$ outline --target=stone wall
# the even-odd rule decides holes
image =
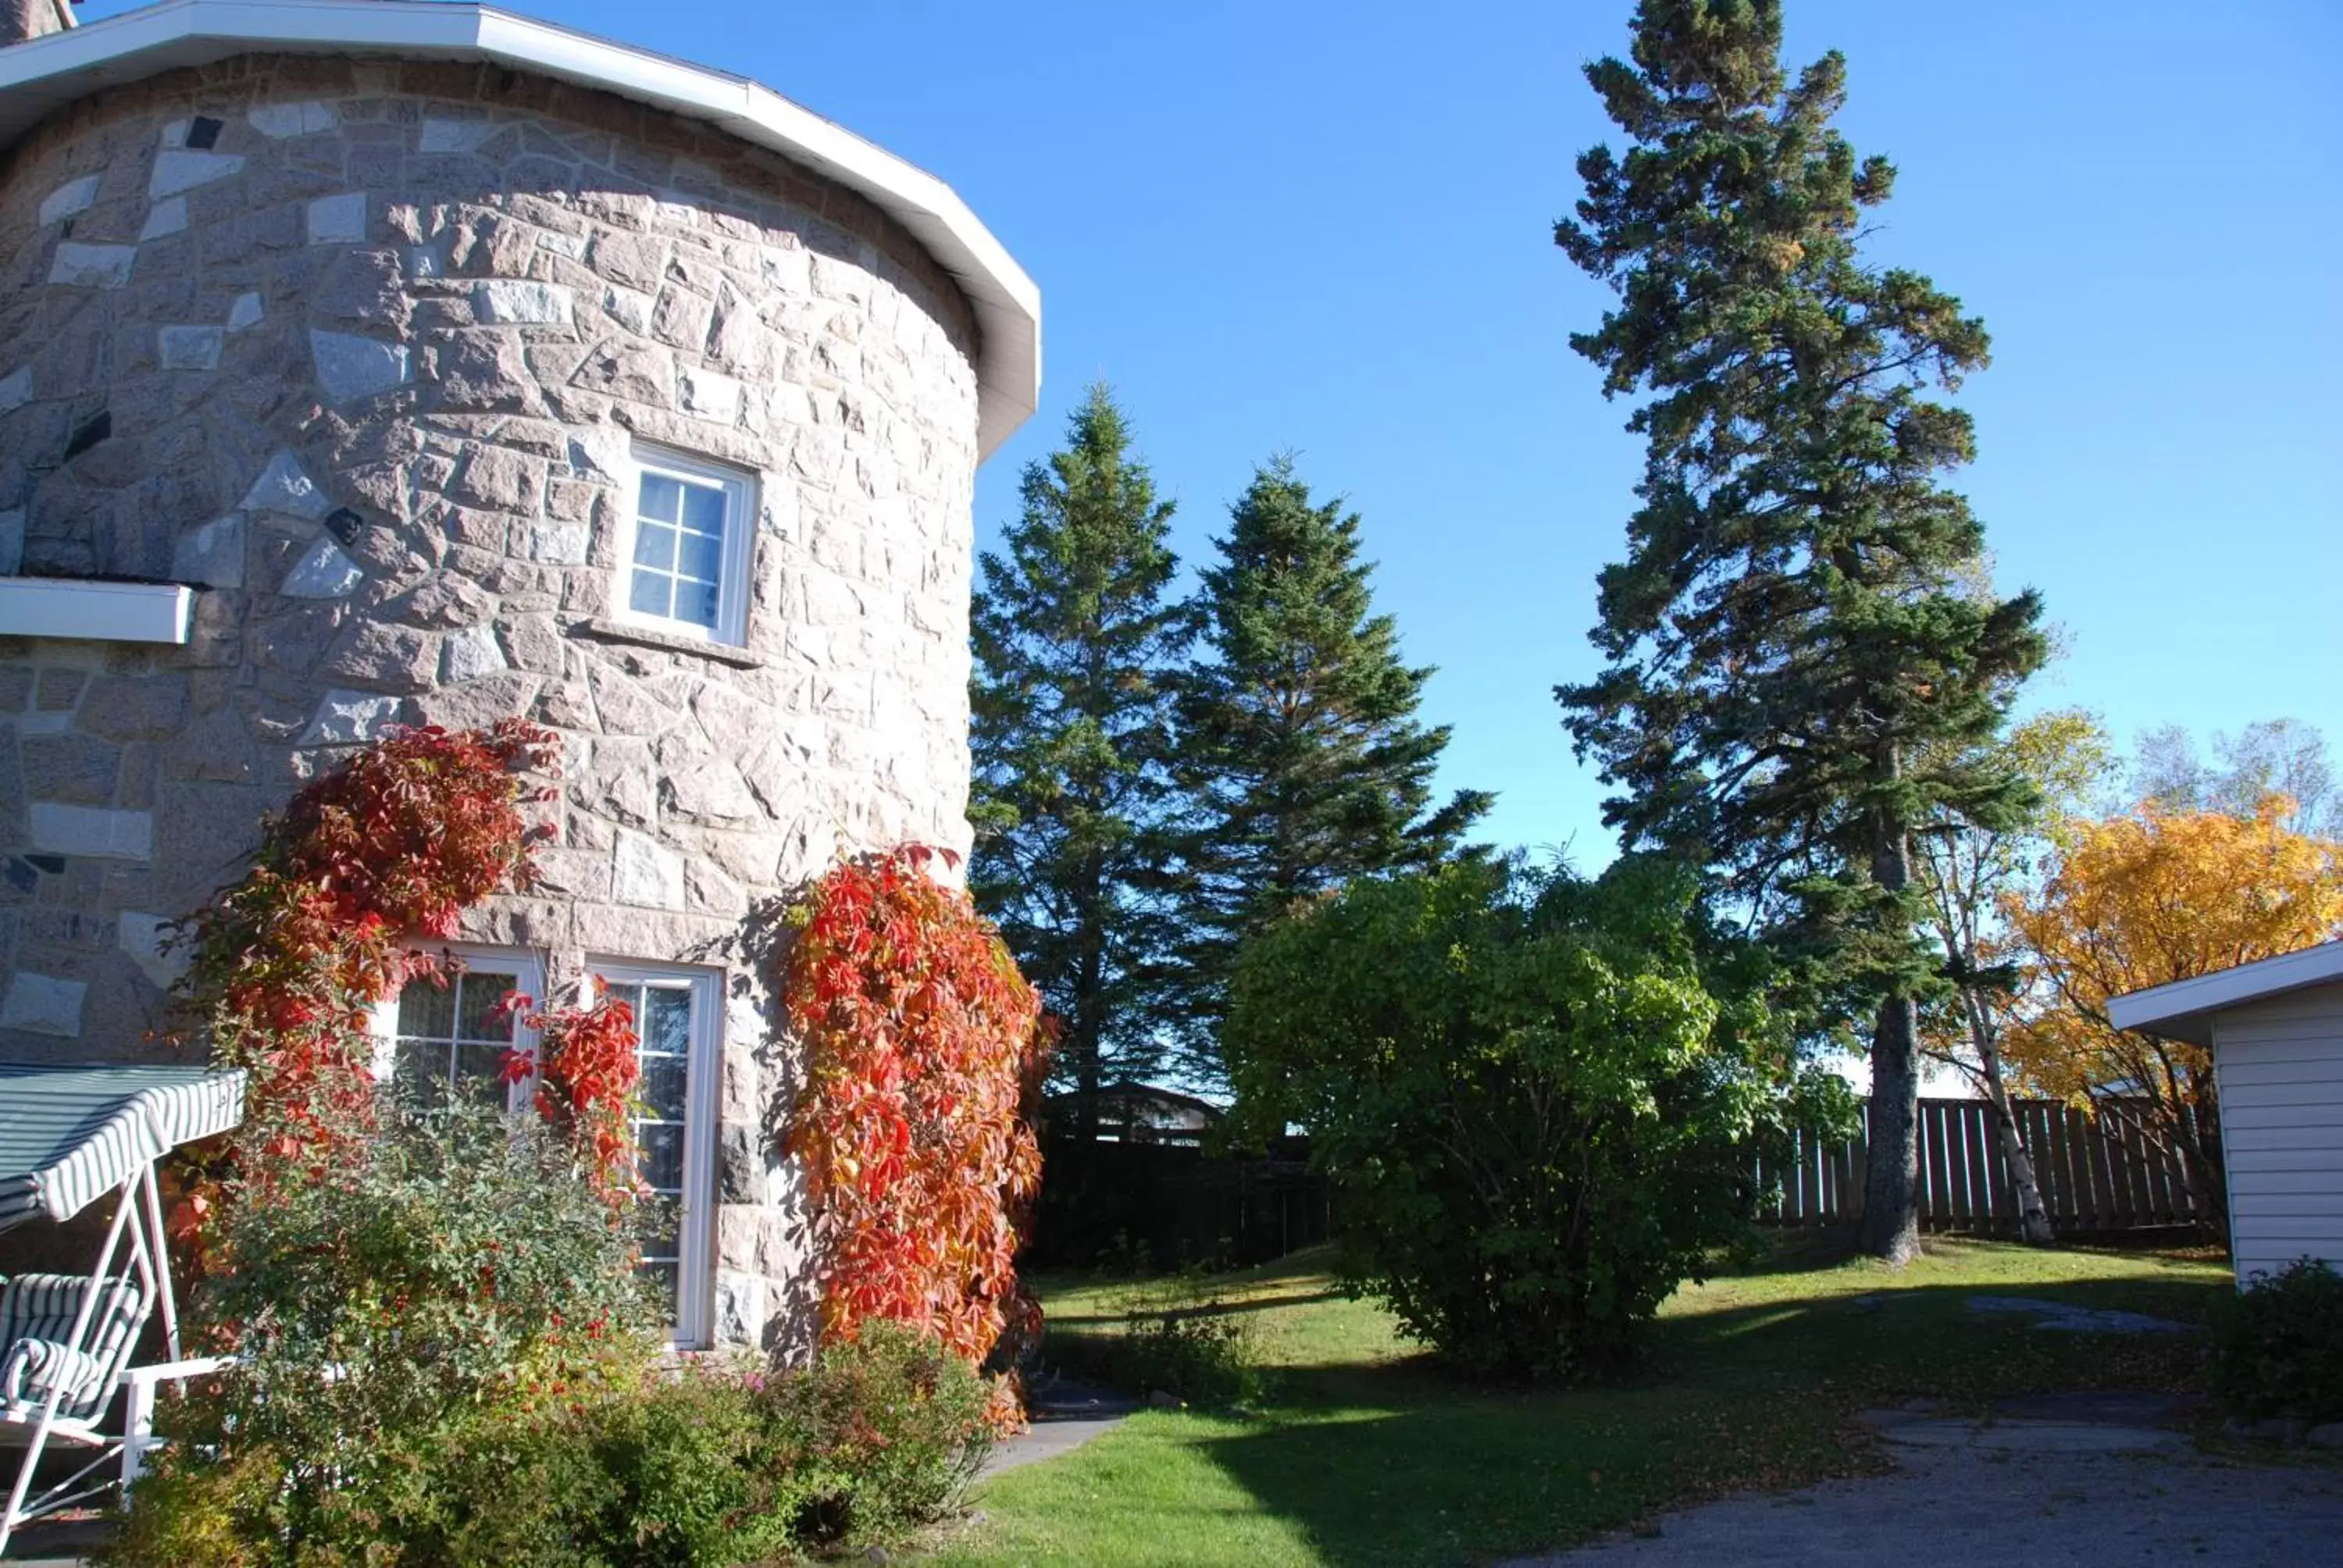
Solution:
[[[0,639],[0,1056],[136,1058],[171,976],[160,929],[236,874],[267,809],[335,752],[398,720],[467,725],[525,714],[564,734],[566,779],[540,894],[478,910],[468,937],[542,950],[558,992],[592,956],[720,965],[727,970],[717,1299],[728,1335],[771,1339],[799,1321],[795,1182],[766,1135],[794,1085],[756,937],[774,900],[842,853],[913,839],[965,849],[967,608],[977,427],[970,310],[917,246],[865,201],[767,153],[623,101],[487,66],[247,56],[93,95],[25,136],[0,163],[0,572],[178,580],[200,586],[186,648]],[[628,443],[639,438],[753,471],[759,497],[747,647],[724,650],[635,634],[610,622]]]

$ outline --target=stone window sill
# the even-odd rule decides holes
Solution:
[[[608,618],[596,618],[574,626],[571,635],[588,637],[597,640],[634,645],[699,657],[740,668],[754,669],[767,668],[767,658],[744,648],[666,633]]]

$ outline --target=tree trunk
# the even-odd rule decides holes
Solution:
[[[1918,1255],[1917,1111],[1919,1047],[1916,1002],[1912,996],[1884,998],[1876,1017],[1871,1053],[1871,1089],[1868,1110],[1868,1153],[1864,1211],[1858,1231],[1858,1250],[1899,1267]],[[1910,847],[1902,824],[1879,822],[1872,872],[1882,890],[1900,895],[1910,882]],[[1897,769],[1892,756],[1886,769],[1892,778]]]
[[[2007,1093],[2001,1078],[1997,1048],[1985,1047],[1985,1085],[1992,1109],[2003,1156],[2017,1197],[2021,1239],[2029,1244],[2046,1245],[2055,1241],[2055,1231],[2039,1188],[2037,1177]]]

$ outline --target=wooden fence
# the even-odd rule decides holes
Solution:
[[[2051,1221],[2061,1235],[2100,1233],[2200,1222],[2177,1158],[2147,1141],[2120,1116],[2094,1117],[2060,1101],[2036,1100],[2013,1103]],[[1921,1219],[1924,1229],[2015,1235],[2019,1210],[1988,1105],[1980,1100],[1921,1100],[1919,1106]],[[1860,1132],[1853,1141],[1832,1147],[1804,1140],[1794,1162],[1758,1172],[1780,1191],[1760,1217],[1782,1225],[1832,1225],[1859,1219],[1863,1208],[1866,1141]]]

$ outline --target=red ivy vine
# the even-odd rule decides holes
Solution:
[[[507,1052],[503,1076],[508,1084],[537,1078],[536,1106],[542,1117],[567,1135],[583,1160],[588,1181],[598,1194],[617,1208],[642,1194],[643,1187],[638,1170],[638,1150],[629,1123],[629,1110],[640,1075],[638,1036],[629,1005],[598,992],[590,1006],[543,1010],[528,1018],[540,1042],[534,1051],[517,1050]]]
[[[840,864],[820,879],[795,913],[799,928],[787,959],[782,988],[790,1022],[809,1046],[809,1080],[794,1111],[789,1143],[810,1168],[821,1254],[823,1334],[849,1340],[870,1319],[898,1320],[928,1333],[970,1363],[982,1363],[1006,1334],[1017,1344],[1039,1330],[1040,1308],[1018,1284],[1013,1267],[1021,1226],[1039,1188],[1041,1162],[1030,1112],[1047,1059],[1048,1034],[1038,996],[963,890],[939,883],[927,869],[940,852],[915,847]],[[1013,1418],[1013,1389],[1004,1382],[1003,1397]]]

